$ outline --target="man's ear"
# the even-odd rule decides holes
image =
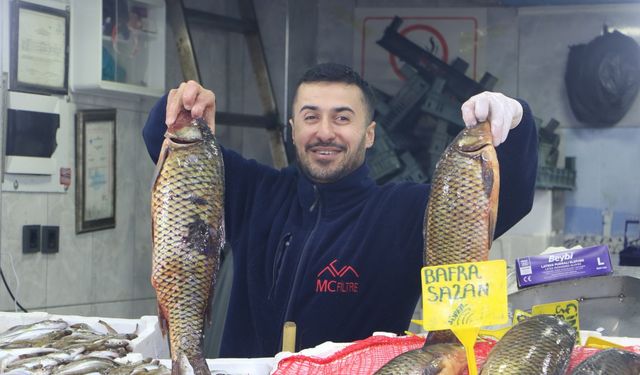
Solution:
[[[295,130],[294,123],[292,118],[291,117],[288,121],[291,128],[291,139],[293,144],[295,144]]]
[[[371,147],[374,143],[375,137],[375,131],[376,123],[377,122],[373,121],[367,126],[366,131],[366,142],[365,144],[367,149]]]

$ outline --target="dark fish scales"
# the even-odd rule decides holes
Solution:
[[[415,375],[453,375],[461,373],[466,367],[466,355],[463,347],[457,344],[449,344],[445,343],[429,345],[406,352],[394,358],[375,373],[377,375],[394,375],[398,374]]]
[[[190,366],[195,374],[210,374],[203,353],[203,337],[205,317],[211,301],[219,263],[220,251],[224,243],[224,169],[221,151],[214,136],[202,120],[193,120],[183,111],[174,125],[170,126],[166,134],[156,172],[156,176],[152,191],[153,255],[152,283],[156,291],[160,318],[164,331],[168,328],[171,348],[172,374],[184,373]]]
[[[577,333],[574,328],[560,318],[550,315],[536,315],[521,322],[512,327],[492,349],[481,371],[481,375],[494,375],[498,374],[511,375],[563,375],[568,367],[571,354],[576,340]]]
[[[606,375],[610,374],[621,375],[640,375],[640,354],[624,350],[613,348],[600,351],[580,363],[571,373],[571,375]]]

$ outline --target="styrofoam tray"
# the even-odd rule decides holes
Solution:
[[[101,320],[107,323],[119,333],[137,333],[137,338],[131,341],[131,346],[134,353],[139,353],[144,357],[148,357],[160,359],[166,358],[170,358],[167,340],[163,338],[159,325],[158,320],[156,316],[143,316],[138,319],[106,318],[102,317],[89,317],[70,315],[57,315],[44,312],[16,313],[14,312],[0,312],[0,332],[3,332],[12,327],[18,325],[31,324],[39,321],[51,319],[61,319],[70,324],[83,323],[87,324],[95,330],[103,333],[107,332],[106,328],[97,321]]]

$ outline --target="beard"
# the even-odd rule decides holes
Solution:
[[[320,183],[330,183],[335,182],[350,174],[364,163],[366,150],[365,143],[365,138],[364,136],[353,153],[348,153],[348,149],[343,145],[332,143],[318,142],[307,145],[303,148],[296,147],[296,155],[298,164],[305,175],[310,178],[313,182]],[[313,160],[309,157],[310,149],[317,146],[324,147],[332,147],[340,149],[340,158],[331,162],[325,163]]]

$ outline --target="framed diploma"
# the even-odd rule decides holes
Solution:
[[[116,148],[115,144],[116,130],[116,110],[111,108],[106,110],[86,110],[76,112],[76,233],[82,233],[115,227],[116,189]]]
[[[59,94],[66,95],[68,90],[68,57],[69,35],[69,12],[23,1],[13,0],[11,7],[10,38],[11,47],[10,76],[10,86],[11,90],[45,94]]]

